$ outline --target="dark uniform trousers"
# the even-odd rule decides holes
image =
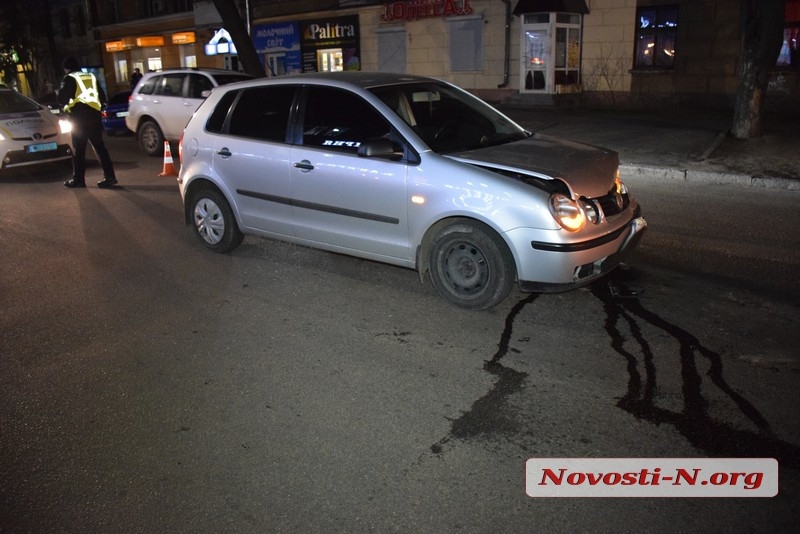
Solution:
[[[73,178],[78,181],[85,181],[86,155],[87,142],[91,144],[101,164],[105,178],[112,181],[116,180],[114,168],[107,148],[103,139],[103,128],[100,112],[82,103],[78,103],[70,111],[70,117],[72,126],[73,158]]]

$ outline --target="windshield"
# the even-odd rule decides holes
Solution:
[[[40,105],[12,90],[4,90],[0,92],[0,113],[15,113],[35,111],[41,109]]]
[[[443,83],[426,82],[370,88],[370,91],[377,96],[414,130],[433,151],[443,153],[468,150],[506,143],[528,137],[530,134],[482,101],[465,92]]]

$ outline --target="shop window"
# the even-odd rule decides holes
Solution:
[[[127,61],[122,54],[118,53],[114,53],[115,74],[116,82],[121,84],[124,83],[128,83],[129,79],[128,70],[128,65]]]
[[[800,40],[800,0],[786,0],[786,10],[783,43],[776,64],[778,68],[796,69],[800,68],[800,61],[798,57],[798,40]]]
[[[482,71],[483,49],[483,17],[459,17],[449,20],[450,48],[450,71]]]
[[[671,69],[674,65],[678,18],[678,6],[671,5],[667,6],[654,6],[637,8],[636,21],[634,69]]]

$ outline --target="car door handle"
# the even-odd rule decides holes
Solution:
[[[302,160],[302,161],[294,163],[294,167],[299,169],[302,171],[310,171],[314,169],[314,167],[309,160]]]
[[[231,151],[226,147],[224,147],[218,150],[217,150],[216,154],[220,156],[224,159],[226,159],[232,156],[232,155]]]

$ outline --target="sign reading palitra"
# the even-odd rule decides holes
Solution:
[[[393,2],[384,5],[384,11],[379,17],[380,22],[411,21],[424,18],[437,17],[443,17],[461,15],[467,15],[473,12],[468,0],[406,0]]]

